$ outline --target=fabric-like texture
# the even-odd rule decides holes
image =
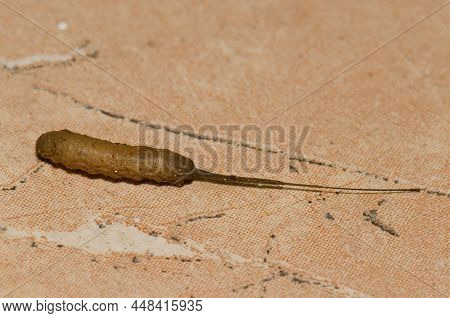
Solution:
[[[449,204],[449,167],[450,7],[445,6],[407,31],[408,28],[443,4],[444,0],[416,1],[116,1],[6,1],[15,11],[0,3],[0,147],[0,297],[449,297],[450,280],[448,244]],[[181,187],[117,182],[68,171],[39,160],[35,154],[35,140],[43,133],[64,128],[110,141],[169,148],[192,158],[201,168],[217,172],[298,182],[344,186],[387,188],[425,188],[422,193],[352,195],[243,188],[197,182]],[[289,139],[260,140],[254,131],[272,126],[297,130],[294,147]],[[225,124],[238,126],[230,135],[223,129]],[[258,128],[243,134],[245,124]],[[92,60],[87,61],[64,44]],[[270,165],[283,167],[271,172]]]

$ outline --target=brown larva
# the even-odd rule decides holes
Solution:
[[[281,189],[293,189],[305,191],[320,192],[330,191],[348,193],[367,193],[374,192],[378,193],[417,192],[421,189],[374,189],[337,187],[283,182],[274,180],[251,178],[217,174],[198,169],[191,159],[166,149],[160,149],[143,146],[132,146],[124,144],[114,143],[65,130],[47,132],[40,136],[36,143],[36,153],[40,158],[47,159],[56,164],[60,164],[71,170],[81,170],[89,174],[106,176],[115,179],[129,179],[137,181],[149,180],[156,183],[162,183],[180,186],[184,184],[195,180],[236,186]]]

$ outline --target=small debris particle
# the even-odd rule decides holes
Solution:
[[[106,227],[106,225],[102,223],[101,223],[97,226],[101,229],[107,228]]]
[[[33,173],[35,173],[39,172],[42,167],[43,166],[38,166],[34,171],[33,169]]]
[[[68,27],[68,23],[64,21],[60,21],[57,25],[57,27],[60,31],[64,31],[67,30]]]
[[[383,205],[386,201],[386,199],[381,199],[383,200],[378,201],[377,205],[378,203],[378,207],[379,206]]]
[[[58,249],[59,248],[62,248],[63,246],[63,244],[57,244]]]
[[[307,283],[308,283],[308,281],[300,279],[301,278],[294,277],[290,280],[293,282],[298,284]]]
[[[327,218],[327,219],[332,221],[336,219],[332,216],[332,214],[328,212],[325,214],[325,218]]]
[[[95,59],[96,58],[99,56],[99,52],[100,51],[96,50],[92,52],[87,54],[87,57]]]
[[[134,256],[132,259],[132,262],[135,263],[139,263],[141,261],[138,257]]]
[[[272,276],[270,277],[269,277],[262,279],[261,283],[262,282],[263,283],[268,282],[274,279],[274,277]]]
[[[2,191],[13,191],[17,189],[17,187],[15,186],[11,186],[13,187],[6,188],[2,188]]]
[[[279,272],[279,276],[284,277],[288,275],[288,272],[283,270],[280,270]]]
[[[291,165],[289,165],[289,171],[292,172],[299,173],[299,171],[295,166]]]
[[[180,241],[180,239],[176,237],[172,236],[174,237],[171,237],[172,240],[178,242]]]
[[[36,248],[37,247],[37,243],[36,242],[32,242],[31,245],[31,247]]]

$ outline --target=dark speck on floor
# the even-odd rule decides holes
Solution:
[[[325,218],[328,218],[326,219],[333,221],[331,220],[335,220],[335,218],[330,214],[332,213],[328,212],[325,214]]]

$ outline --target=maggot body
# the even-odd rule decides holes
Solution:
[[[106,176],[115,179],[131,179],[137,181],[149,180],[158,183],[165,183],[179,186],[194,180],[236,186],[306,191],[313,192],[360,193],[389,193],[420,192],[419,188],[406,189],[352,188],[284,182],[275,180],[237,176],[223,175],[197,169],[191,159],[169,150],[142,146],[134,146],[116,143],[91,137],[66,130],[46,132],[39,137],[36,143],[36,153],[41,158],[49,160],[56,164],[60,164],[71,170],[81,170],[89,174]]]
[[[114,143],[65,130],[47,132],[40,136],[36,143],[36,152],[39,157],[47,159],[56,164],[61,164],[70,170],[81,170],[89,174],[107,176],[114,179],[131,179],[136,181],[149,180],[159,183],[180,184],[188,180],[192,174],[197,171],[192,160],[181,155],[165,149],[159,149],[143,146],[132,146],[124,144]]]

